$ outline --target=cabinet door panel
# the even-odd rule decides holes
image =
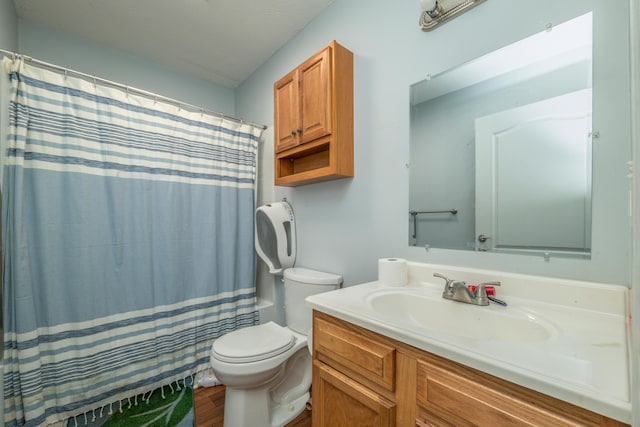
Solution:
[[[319,362],[314,361],[313,390],[313,426],[318,427],[395,427],[395,404],[363,386],[357,382]]]
[[[331,119],[332,102],[330,73],[331,67],[331,48],[328,47],[311,58],[301,65],[299,69],[300,76],[301,112],[301,143],[305,143],[316,139],[331,133],[332,124]]]
[[[275,152],[277,153],[297,145],[299,140],[299,134],[297,130],[299,126],[300,109],[298,87],[298,71],[294,70],[281,79],[274,85],[275,118],[275,128],[277,133],[275,137]]]

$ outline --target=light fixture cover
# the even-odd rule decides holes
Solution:
[[[437,0],[420,0],[420,3],[422,11],[429,11],[433,10],[436,6],[437,4]]]
[[[422,11],[419,22],[420,28],[424,31],[428,31],[432,30],[441,24],[487,0],[420,0]],[[440,8],[440,14],[430,14],[429,12],[436,8]]]

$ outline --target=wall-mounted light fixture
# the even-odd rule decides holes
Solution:
[[[441,24],[481,3],[486,0],[420,0],[422,11],[419,22],[420,28],[424,31],[429,31],[435,28]]]

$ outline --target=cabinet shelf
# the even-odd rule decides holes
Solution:
[[[341,178],[352,177],[352,163],[353,155],[339,155],[340,149],[335,142],[328,138],[323,138],[317,141],[297,147],[276,155],[276,163],[275,168],[277,185],[292,187]],[[347,161],[346,168],[340,167]]]

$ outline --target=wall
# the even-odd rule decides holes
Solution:
[[[601,136],[594,168],[598,182],[594,183],[594,218],[593,255],[591,260],[564,260],[525,256],[415,248],[408,248],[408,225],[409,85],[512,42],[544,29],[547,22],[563,22],[579,11],[586,12],[593,3],[599,17],[607,5],[604,0],[584,1],[579,0],[514,2],[509,0],[493,0],[486,2],[432,32],[423,32],[418,29],[419,1],[390,2],[382,0],[336,0],[325,12],[282,48],[238,89],[236,95],[236,113],[262,123],[273,123],[273,82],[334,39],[355,53],[355,178],[289,189],[276,187],[275,200],[286,196],[296,212],[298,229],[298,265],[343,274],[346,286],[373,280],[377,274],[377,258],[399,255],[416,261],[468,266],[630,285],[630,221],[628,213],[628,182],[625,163],[630,159],[629,126],[608,127],[606,121],[619,111],[597,111]],[[594,80],[603,79],[619,85],[608,92],[627,117],[629,103],[624,60],[628,51],[626,29],[628,11],[621,7],[611,19],[618,25],[608,36],[619,38],[614,42],[624,62],[615,69],[600,65],[594,69]],[[599,47],[613,41],[604,39]]]
[[[18,32],[17,17],[14,5],[12,0],[0,0],[0,48],[11,51],[16,51],[18,44]]]
[[[633,58],[632,65],[632,115],[635,119],[633,123],[633,165],[640,165],[640,53],[640,7],[640,0],[631,0],[631,19],[632,23],[631,44],[631,50],[636,53]],[[632,339],[631,360],[632,371],[631,376],[631,393],[633,408],[632,418],[634,425],[640,425],[640,333],[631,334]],[[636,170],[633,181],[634,185],[633,198],[634,225],[633,254],[640,253],[640,173]],[[636,255],[633,264],[633,289],[640,289],[640,258]],[[633,292],[632,313],[640,313],[640,292]],[[640,316],[636,315],[632,317],[631,329],[636,331],[640,330]]]
[[[128,53],[48,28],[28,20],[18,19],[18,46],[20,53],[57,65],[137,88],[232,116],[235,114],[235,102],[233,89],[225,88],[204,80],[137,57]]]

